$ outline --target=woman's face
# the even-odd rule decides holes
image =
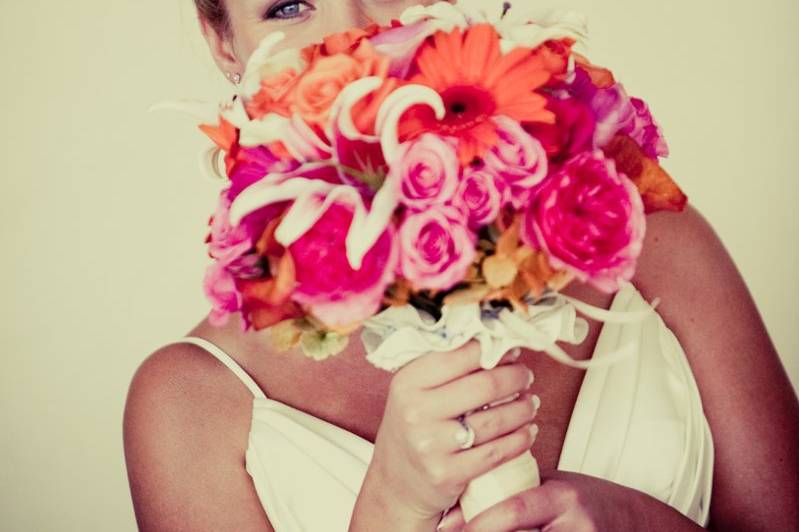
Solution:
[[[223,72],[243,73],[248,58],[265,36],[273,31],[282,31],[287,35],[276,50],[291,47],[302,47],[321,40],[325,35],[345,31],[353,27],[362,27],[372,22],[384,24],[399,16],[407,7],[417,4],[431,5],[436,0],[224,0],[230,23],[231,33],[227,36],[220,36],[203,22],[203,33],[208,41],[216,63]]]

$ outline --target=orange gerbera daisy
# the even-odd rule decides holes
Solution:
[[[432,110],[425,105],[411,108],[400,123],[400,138],[407,140],[429,131],[459,139],[459,156],[463,165],[468,164],[496,144],[498,138],[497,129],[490,117],[503,114],[520,122],[554,123],[555,115],[546,108],[547,98],[535,91],[546,84],[553,75],[565,72],[572,41],[547,42],[535,49],[517,48],[506,54],[501,53],[499,35],[490,24],[476,24],[463,33],[459,27],[449,33],[437,32],[420,50],[416,60],[417,73],[409,82],[429,86],[440,94],[446,107],[446,116],[440,121],[436,119]]]

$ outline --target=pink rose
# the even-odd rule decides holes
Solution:
[[[507,198],[514,208],[520,210],[529,202],[532,191],[546,176],[548,169],[548,162],[546,153],[541,143],[535,138],[525,131],[519,123],[514,120],[504,116],[496,116],[492,118],[497,126],[498,139],[496,145],[485,157],[485,166],[501,178],[509,187]]]
[[[499,213],[505,196],[500,190],[508,188],[494,173],[486,169],[476,169],[467,172],[463,177],[453,200],[453,205],[460,209],[467,219],[470,228],[477,229],[494,221]]]
[[[326,325],[332,328],[347,328],[370,317],[379,310],[385,290],[395,279],[399,251],[394,226],[390,224],[366,255],[359,270],[352,270],[347,259],[345,239],[353,218],[353,208],[343,203],[333,203],[307,232],[288,247],[295,264],[297,285],[292,295],[293,299]]]
[[[521,234],[522,241],[547,253],[554,268],[570,270],[580,281],[586,281],[606,293],[618,291],[620,279],[630,280],[634,274],[636,261],[641,251],[645,230],[644,206],[636,186],[623,174],[618,173],[614,161],[605,158],[600,149],[583,153],[565,162],[562,168],[550,175],[536,191],[535,199],[524,213]]]
[[[220,191],[216,211],[209,220],[210,231],[206,239],[209,256],[219,260],[226,260],[229,264],[236,258],[250,250],[270,221],[280,215],[286,207],[286,202],[270,204],[245,216],[236,227],[231,227],[229,213],[232,202],[230,198],[230,188]]]
[[[220,191],[216,212],[209,219],[210,230],[206,239],[208,246],[208,255],[215,260],[206,269],[203,282],[205,295],[213,307],[209,317],[210,324],[218,326],[226,323],[229,314],[242,310],[243,301],[242,296],[235,284],[236,278],[258,278],[265,274],[261,257],[254,253],[254,243],[261,235],[270,221],[279,215],[285,208],[285,202],[268,205],[244,217],[236,227],[232,227],[229,220],[230,198],[230,188]]]
[[[401,252],[400,267],[401,275],[414,284],[417,289],[435,289],[448,290],[463,279],[475,256],[476,235],[468,229],[461,213],[453,207],[444,206],[417,212],[408,211],[399,229],[399,236]]]
[[[442,204],[452,198],[458,186],[460,167],[456,151],[454,146],[436,135],[427,133],[415,140],[402,145],[396,160],[390,170],[389,180],[397,180],[400,184],[400,201],[409,208],[426,209],[435,204]]]

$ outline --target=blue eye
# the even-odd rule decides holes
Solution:
[[[264,18],[269,19],[291,19],[300,16],[309,9],[314,9],[307,2],[300,0],[288,0],[277,4],[268,10]]]

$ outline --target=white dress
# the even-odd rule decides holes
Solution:
[[[708,523],[714,460],[713,441],[696,384],[681,344],[655,311],[647,319],[636,323],[603,323],[593,356],[595,360],[614,352],[615,347],[632,340],[639,346],[638,354],[612,366],[587,368],[566,435],[557,469],[599,477],[642,491],[675,508],[704,528]],[[269,520],[277,532],[345,532],[373,452],[372,443],[342,428],[266,396],[251,377],[227,354],[206,339],[188,336],[178,341],[194,343],[210,352],[236,374],[253,393],[252,414],[245,463]],[[639,310],[649,305],[630,282],[615,294],[610,311]]]

